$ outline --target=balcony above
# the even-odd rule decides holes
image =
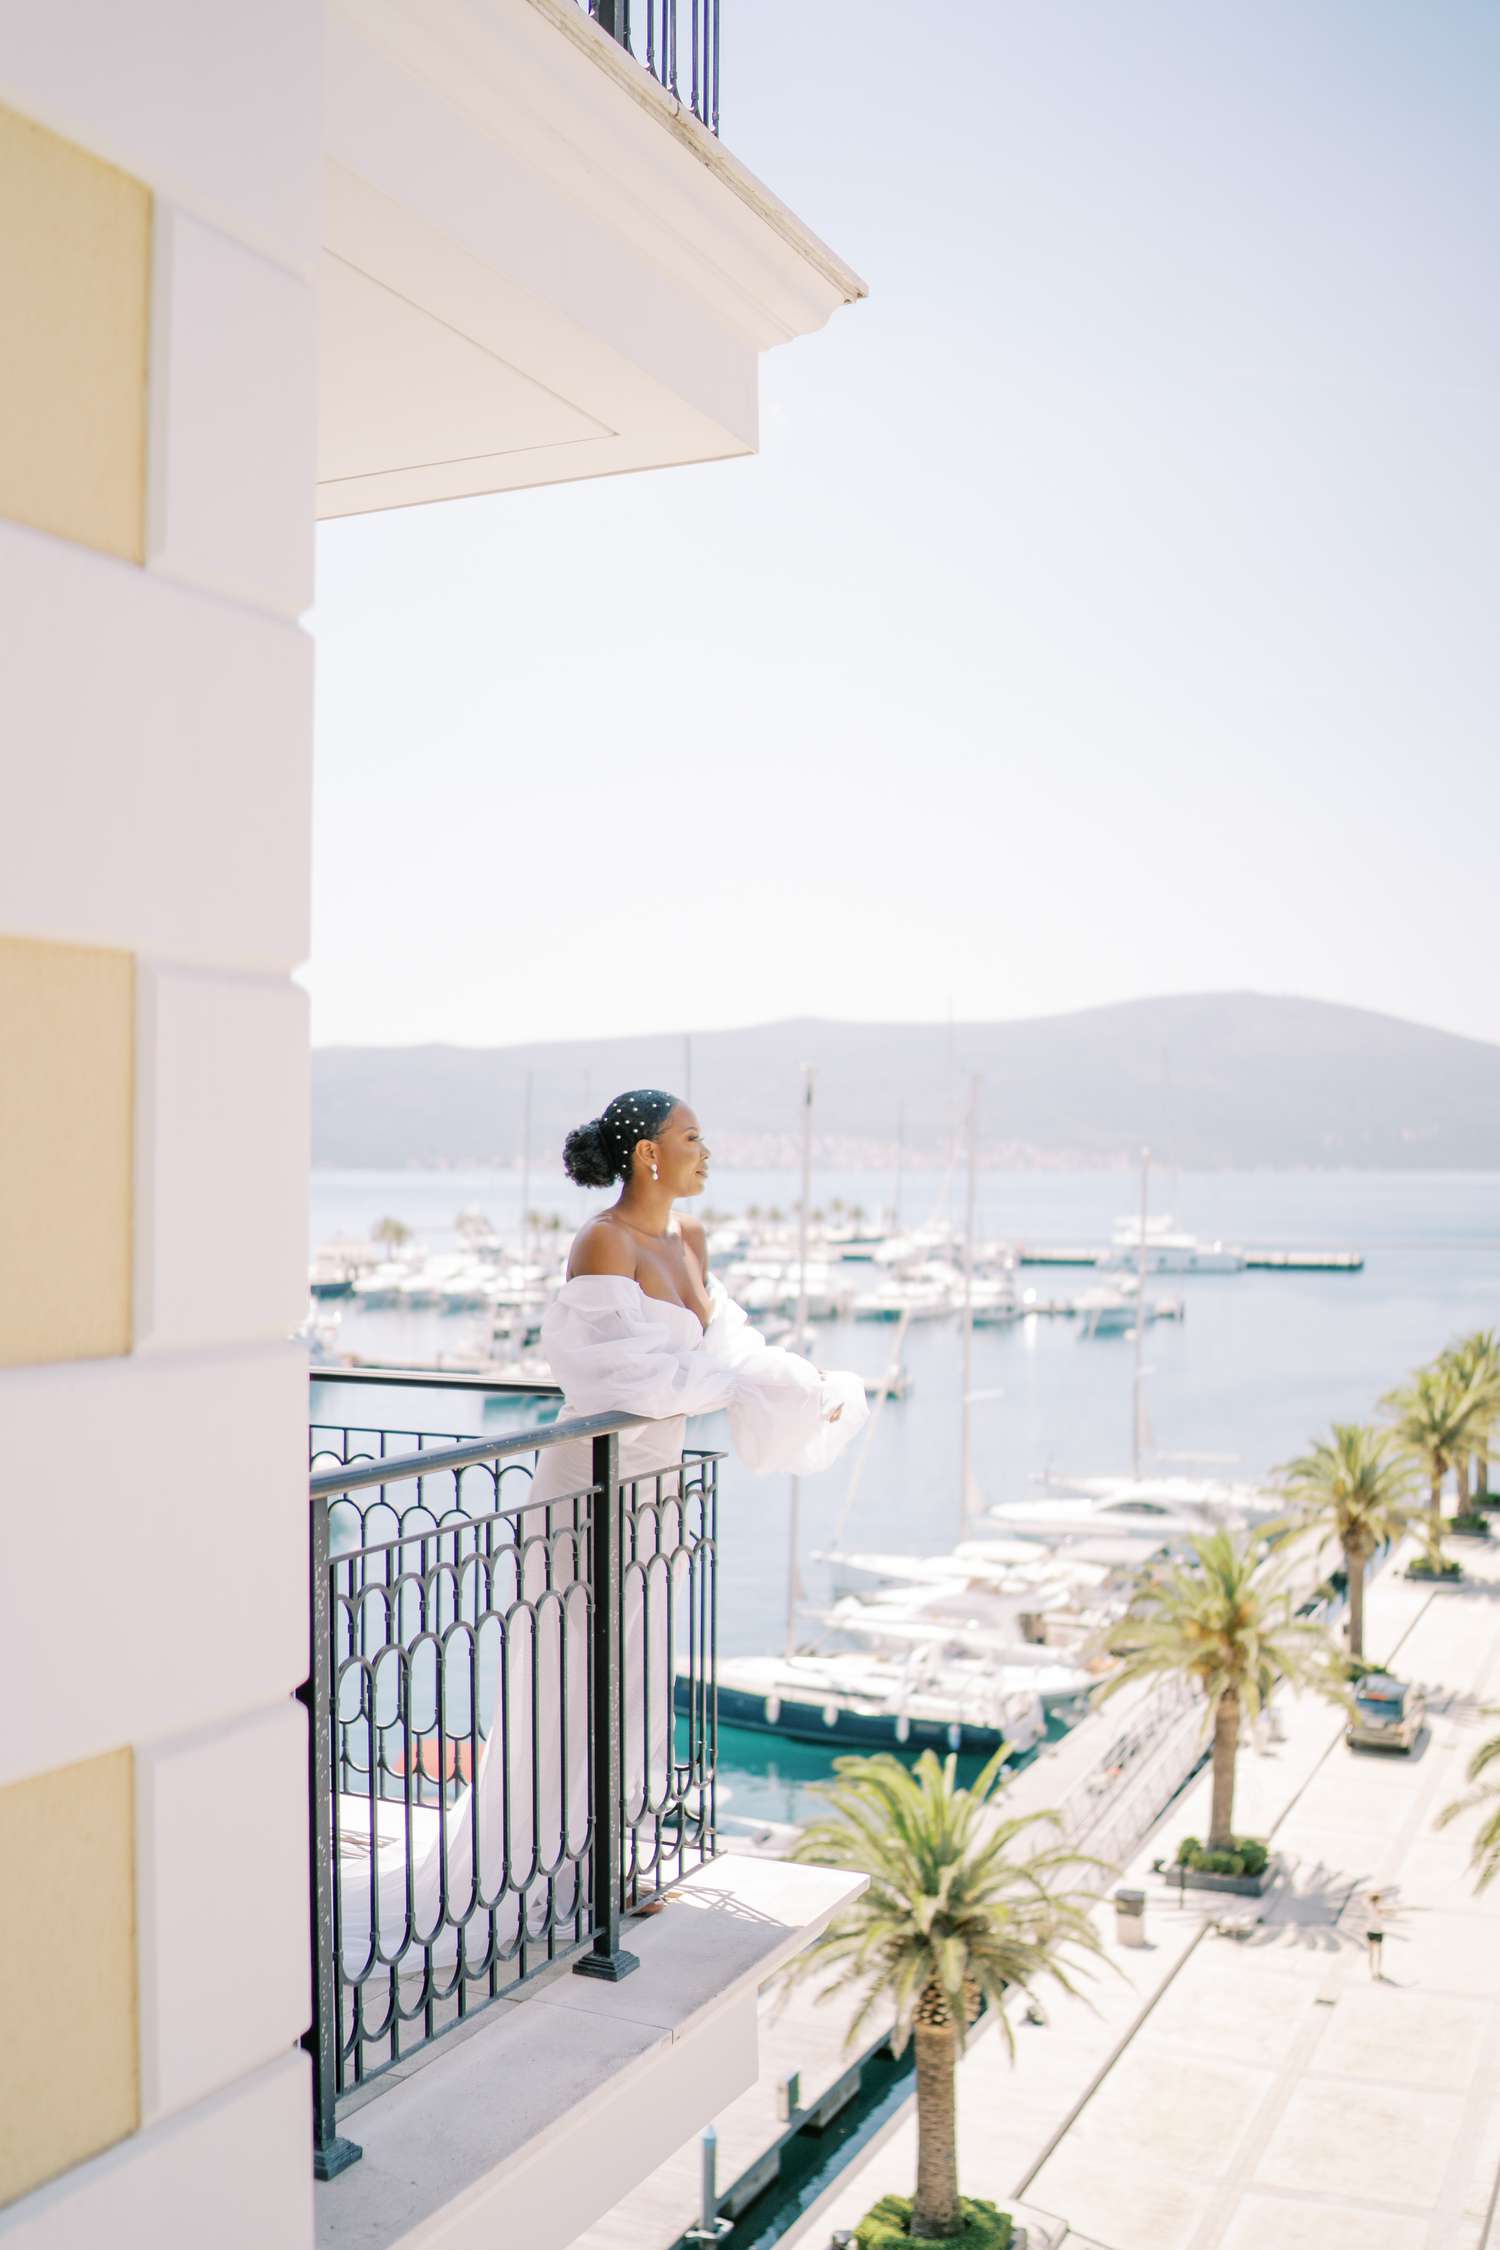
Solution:
[[[333,0],[328,13],[321,330],[320,515],[335,516],[755,451],[759,352],[822,327],[836,308],[866,293],[859,278],[734,158],[688,108],[574,0]]]
[[[319,2250],[411,2250],[440,2240],[445,2250],[493,2250],[497,2243],[561,2250],[754,2082],[757,2070],[757,1990],[865,1887],[862,1876],[727,1854],[682,1880],[658,1914],[627,1924],[639,1968],[618,1985],[582,1979],[566,1971],[491,2009],[379,2082],[379,2091],[348,2120],[364,2151],[363,2162],[316,2190]]]

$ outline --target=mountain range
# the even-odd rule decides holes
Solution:
[[[1163,1162],[1192,1167],[1494,1168],[1500,1165],[1500,1046],[1361,1009],[1306,999],[1222,993],[1145,999],[1039,1018],[945,1025],[799,1019],[735,1029],[489,1048],[434,1046],[320,1048],[313,1053],[313,1160],[322,1167],[452,1167],[516,1162],[525,1136],[538,1166],[559,1150],[564,1133],[627,1087],[661,1086],[690,1097],[722,1162],[784,1165],[797,1148],[802,1063],[816,1068],[815,1131],[820,1161],[852,1166],[892,1162],[899,1142],[911,1163],[938,1161],[958,1130],[976,1073],[983,1162],[1096,1164],[1129,1161],[1144,1144]]]

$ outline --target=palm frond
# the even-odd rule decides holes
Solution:
[[[794,1857],[865,1872],[871,1886],[785,1973],[786,1984],[818,1983],[820,2000],[853,1990],[861,1997],[854,2024],[862,2029],[883,2006],[891,2011],[898,2049],[936,1994],[962,2039],[975,1996],[995,2003],[1006,1990],[1050,1976],[1067,1992],[1075,1991],[1075,1963],[1102,1950],[1087,1911],[1097,1894],[1080,1886],[1079,1877],[1099,1867],[1056,1841],[1056,1815],[999,1816],[993,1803],[1003,1781],[1003,1760],[993,1759],[968,1790],[958,1786],[955,1758],[940,1761],[929,1751],[911,1769],[891,1754],[838,1760],[833,1781],[818,1786],[829,1811],[802,1833]],[[1040,1825],[1048,1834],[1042,1850],[1027,1850],[1026,1833]]]

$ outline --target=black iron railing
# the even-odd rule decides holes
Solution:
[[[715,135],[719,133],[720,0],[580,0],[592,18],[638,60]]]
[[[318,1424],[311,1431],[311,1662],[304,1698],[309,1710],[314,2018],[307,2042],[314,2064],[314,2170],[331,2179],[360,2153],[338,2130],[338,2100],[548,1966],[571,1956],[576,1972],[617,1979],[636,1965],[621,1943],[622,1918],[715,1850],[717,1454],[695,1451],[652,1473],[621,1476],[619,1442],[640,1420],[611,1414],[484,1438]]]

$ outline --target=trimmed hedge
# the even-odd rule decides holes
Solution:
[[[1269,1849],[1263,1840],[1250,1837],[1236,1837],[1231,1848],[1210,1850],[1196,1837],[1183,1837],[1176,1856],[1176,1864],[1200,1873],[1256,1878],[1264,1873],[1269,1863]]]
[[[1458,1535],[1485,1538],[1491,1536],[1488,1516],[1482,1511],[1467,1510],[1458,1513],[1450,1520],[1449,1530]]]
[[[887,2195],[871,2209],[855,2230],[854,2240],[861,2250],[1009,2250],[1014,2236],[1011,2216],[984,2199],[960,2199],[964,2225],[958,2234],[941,2240],[928,2236],[913,2236],[909,2231],[913,2202],[911,2197]]]
[[[1460,1580],[1463,1575],[1462,1566],[1455,1560],[1447,1558],[1435,1568],[1425,1557],[1414,1561],[1407,1566],[1406,1575],[1409,1579],[1434,1582]]]

